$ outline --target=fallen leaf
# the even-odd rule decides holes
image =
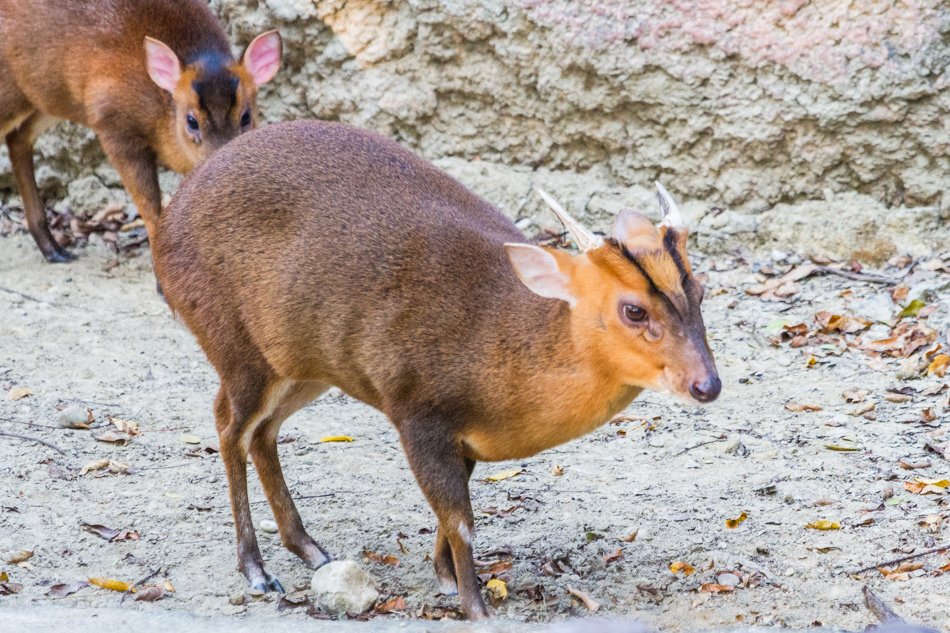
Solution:
[[[122,592],[127,592],[132,586],[128,583],[114,579],[95,577],[90,577],[88,580],[89,584],[113,591]]]
[[[739,516],[733,519],[726,519],[725,524],[726,528],[731,529],[735,529],[743,522],[747,519],[747,513],[743,511]]]
[[[950,480],[946,479],[927,479],[919,477],[914,481],[904,482],[904,488],[908,491],[914,494],[924,495],[929,494],[945,494],[946,490],[950,484]]]
[[[106,459],[101,459],[90,463],[82,467],[80,471],[80,475],[84,475],[90,472],[105,470],[112,474],[127,474],[130,468],[128,464],[121,463]]]
[[[561,476],[564,474],[564,470],[560,465],[556,465],[552,468],[551,472],[553,476]]]
[[[90,532],[106,540],[111,541],[119,534],[120,530],[97,524],[89,524],[83,523],[82,526],[85,530]]]
[[[698,590],[702,593],[721,593],[730,592],[734,590],[733,586],[716,583],[703,583]]]
[[[367,550],[363,550],[363,555],[368,559],[374,562],[391,566],[399,565],[399,560],[396,556],[390,555],[384,555]]]
[[[914,299],[902,309],[898,316],[899,320],[910,317],[917,317],[926,304],[919,299]]]
[[[163,582],[163,585],[162,585],[166,592],[171,593],[175,593],[175,590],[176,591],[174,586],[170,580],[166,578]]]
[[[597,602],[589,595],[570,586],[566,586],[566,591],[580,601],[587,609],[591,613],[596,613],[599,609],[601,605]]]
[[[857,407],[853,410],[849,412],[849,415],[856,417],[864,415],[876,409],[876,402],[866,402]]]
[[[690,576],[695,572],[695,568],[691,565],[683,561],[676,561],[671,563],[669,567],[671,573],[676,574],[682,572],[686,576]]]
[[[910,579],[909,573],[920,569],[923,567],[923,563],[917,562],[907,562],[891,570],[888,570],[884,568],[878,568],[878,570],[886,579],[894,581],[905,581]]]
[[[635,541],[638,535],[638,530],[635,530],[630,533],[624,536],[619,539],[620,541],[629,543]]]
[[[502,579],[494,578],[487,582],[486,586],[490,599],[496,602],[504,601],[508,596],[507,584]]]
[[[911,395],[902,394],[898,393],[893,393],[889,392],[884,395],[884,399],[889,402],[894,403],[903,403],[911,401],[913,399]]]
[[[806,528],[822,531],[837,530],[841,528],[841,524],[835,521],[821,519],[823,520],[817,520],[807,524]]]
[[[32,558],[34,554],[34,550],[19,549],[21,550],[11,550],[4,553],[2,557],[4,561],[9,564],[14,565],[24,562]]]
[[[948,366],[950,366],[950,355],[944,354],[936,355],[928,366],[927,371],[928,375],[936,376],[941,378],[945,376],[948,370]]]
[[[921,462],[908,462],[904,460],[899,460],[898,464],[901,469],[908,470],[912,470],[925,468],[929,468],[932,464],[932,463],[929,459]]]
[[[525,471],[520,468],[515,468],[507,470],[486,477],[484,481],[489,482],[499,482],[516,476]]]
[[[9,582],[9,580],[5,581],[0,581],[0,595],[10,595],[19,593],[23,589],[23,585],[20,583]]]
[[[22,399],[31,396],[33,392],[30,388],[24,387],[15,387],[10,389],[8,393],[8,400],[14,401]]]
[[[397,596],[379,604],[374,609],[375,612],[380,613],[391,613],[405,611],[407,607],[404,596]]]
[[[921,413],[921,421],[928,424],[933,422],[937,420],[937,416],[934,412],[932,406],[924,409]]]
[[[335,435],[333,436],[325,436],[318,441],[321,443],[336,443],[355,442],[354,438],[349,436],[343,435]]]
[[[785,404],[785,408],[790,411],[795,412],[800,412],[821,411],[822,407],[818,405],[810,404],[805,404],[789,402]]]
[[[843,392],[842,397],[849,403],[856,403],[864,401],[870,393],[870,391],[865,389],[851,389]]]
[[[841,452],[854,452],[862,450],[857,446],[845,444],[826,444],[825,448],[832,451]]]
[[[78,581],[71,583],[64,583],[52,585],[47,592],[47,594],[53,597],[60,598],[68,596],[80,590],[89,586],[89,583],[85,581]]]
[[[192,445],[201,443],[201,438],[197,436],[188,434],[183,434],[180,439],[184,443],[188,444],[192,444]]]
[[[111,417],[109,419],[119,432],[125,433],[129,436],[136,436],[140,434],[138,422],[136,422],[119,418]]]
[[[623,558],[623,551],[621,548],[617,548],[613,553],[603,556],[603,560],[606,566]]]
[[[134,601],[154,602],[162,598],[165,592],[163,587],[153,585],[139,588],[134,597]]]
[[[131,439],[129,435],[116,431],[108,430],[94,437],[98,441],[123,445],[127,444]]]

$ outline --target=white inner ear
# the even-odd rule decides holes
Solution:
[[[260,86],[270,81],[276,74],[280,67],[282,55],[282,42],[279,34],[275,30],[257,36],[248,47],[243,56],[243,62],[246,68],[251,75],[256,85]]]
[[[168,92],[174,92],[181,76],[181,64],[176,54],[166,44],[151,38],[145,38],[146,65],[148,73],[153,82]]]
[[[505,248],[510,261],[517,276],[528,289],[542,297],[562,300],[568,303],[573,308],[577,301],[569,286],[569,277],[559,269],[556,258],[542,248],[534,245],[515,243],[506,243]]]

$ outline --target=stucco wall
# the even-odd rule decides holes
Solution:
[[[276,85],[265,91],[261,107],[269,120],[309,117],[337,119],[381,130],[420,151],[513,215],[537,213],[541,209],[530,185],[541,183],[592,224],[605,228],[610,212],[623,205],[652,207],[649,184],[659,177],[701,222],[708,248],[739,241],[754,245],[805,246],[832,254],[850,255],[857,241],[873,245],[872,260],[895,250],[927,250],[946,240],[950,179],[950,8],[943,0],[892,2],[876,0],[745,0],[731,3],[714,0],[468,0],[387,2],[376,0],[211,0],[212,7],[228,23],[235,42],[244,43],[262,29],[278,26],[286,40],[286,64]],[[43,140],[41,181],[49,195],[81,207],[88,189],[105,196],[95,180],[115,188],[114,174],[96,164],[102,158],[89,134],[71,129]],[[827,228],[828,237],[815,238],[810,223],[795,223],[803,212]],[[0,156],[0,185],[9,185],[8,164]],[[911,223],[890,221],[902,213]]]

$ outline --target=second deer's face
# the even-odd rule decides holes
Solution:
[[[146,68],[153,81],[172,95],[176,158],[178,164],[194,166],[202,162],[216,150],[238,135],[256,127],[258,118],[256,104],[258,87],[271,80],[279,68],[282,54],[280,36],[275,30],[258,36],[247,48],[239,61],[217,52],[199,56],[184,66],[173,51],[162,42],[149,38],[145,40]]]

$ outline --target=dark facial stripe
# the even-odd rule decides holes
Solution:
[[[629,260],[634,265],[649,284],[651,293],[663,299],[670,307],[674,313],[678,315],[681,319],[685,319],[685,315],[681,314],[677,307],[675,302],[669,296],[662,292],[643,266],[631,252],[627,248],[623,243],[618,243],[625,258]]]
[[[694,299],[693,287],[694,280],[688,272],[677,245],[678,235],[674,229],[667,228],[663,240],[664,247],[672,259],[680,274],[680,281],[686,298],[688,309],[692,312],[696,307]]]

